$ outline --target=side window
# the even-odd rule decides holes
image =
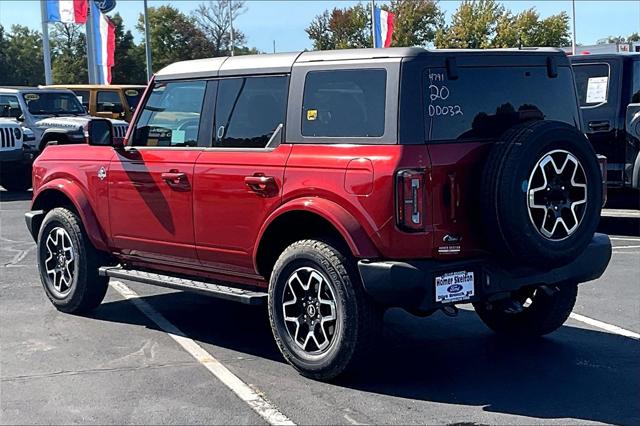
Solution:
[[[76,95],[83,106],[88,112],[89,109],[90,93],[89,91],[81,90],[74,90],[75,95]]]
[[[302,135],[309,137],[381,137],[384,133],[386,80],[386,71],[382,69],[362,69],[356,70],[310,71],[306,76],[303,99]]]
[[[200,117],[205,93],[206,81],[189,81],[187,82],[156,82],[154,87],[141,112],[140,118],[137,122],[133,142],[133,146],[152,146],[193,147],[197,146]]]
[[[632,90],[631,103],[640,103],[640,60],[633,61],[633,83]]]
[[[124,111],[124,108],[121,101],[119,93],[115,91],[97,91],[97,103],[96,108],[97,112],[103,112],[120,113]]]
[[[12,95],[0,95],[0,117],[16,118],[23,114],[22,113],[17,97]]]
[[[287,99],[288,76],[270,76],[268,77],[253,77],[224,79],[219,81],[216,104],[214,146],[221,147],[254,148],[265,148],[274,135],[278,138],[282,137],[281,127],[284,125]]]
[[[576,63],[573,67],[580,105],[582,107],[592,107],[601,105],[606,103],[608,99],[609,89],[610,68],[608,64],[604,63],[582,64]]]

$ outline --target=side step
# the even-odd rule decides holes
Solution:
[[[133,281],[163,287],[192,292],[251,305],[260,305],[266,303],[268,295],[264,292],[242,289],[199,281],[137,270],[127,269],[118,266],[114,267],[99,267],[99,275],[105,276]]]

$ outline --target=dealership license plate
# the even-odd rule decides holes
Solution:
[[[438,276],[435,278],[436,296],[436,302],[447,303],[462,301],[467,300],[474,296],[474,272],[461,271],[459,272],[453,272]]]

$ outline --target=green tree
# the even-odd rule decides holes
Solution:
[[[11,69],[9,63],[9,59],[7,55],[7,52],[9,48],[9,41],[5,34],[4,26],[0,24],[0,85],[7,83],[3,83],[4,79],[8,77],[11,73]]]
[[[0,73],[0,85],[24,85],[31,86],[45,83],[44,72],[42,46],[42,36],[38,31],[32,30],[25,26],[17,25],[13,25],[9,34],[4,36],[3,47],[0,52],[1,55],[7,59],[2,61],[6,73]]]
[[[497,48],[527,46],[529,47],[542,46],[558,47],[570,45],[569,24],[569,16],[564,12],[541,19],[535,8],[530,8],[515,15],[495,0],[464,0],[452,16],[451,23],[443,26],[437,31],[435,45],[439,48]]]
[[[148,11],[150,42],[152,52],[154,72],[176,61],[211,57],[214,49],[212,44],[201,30],[196,27],[194,18],[186,16],[173,6],[164,5],[159,7],[150,7]],[[140,32],[144,32],[144,16],[140,14],[136,27]]]
[[[564,12],[550,16],[544,19],[540,19],[539,13],[533,7],[515,15],[507,10],[498,20],[498,24],[496,30],[496,35],[492,43],[492,47],[513,47],[526,46],[531,47],[540,46],[553,47],[560,47],[569,46],[571,42],[569,31],[569,16]]]
[[[444,16],[435,0],[392,0],[388,9],[395,14],[394,25],[394,29],[392,39],[392,46],[426,46],[434,40],[437,29],[443,25]]]
[[[80,84],[88,82],[88,74],[86,44],[86,37],[82,30],[83,25],[60,23],[56,23],[50,34],[51,47],[52,51],[52,72],[53,82],[57,84]]]
[[[232,2],[228,0],[211,0],[207,2],[199,4],[196,10],[192,15],[198,28],[204,33],[213,46],[212,56],[216,57],[221,56],[226,56],[230,54],[230,46],[231,22],[229,14],[229,9],[230,3],[234,22],[237,17],[246,12],[245,2],[241,0],[237,0]],[[246,42],[246,37],[243,32],[236,28],[233,28],[234,50],[235,54],[242,53],[242,48]]]
[[[496,35],[499,22],[504,19],[505,9],[503,6],[494,0],[480,0],[476,1],[464,0],[452,16],[450,25],[444,26],[437,31],[435,39],[435,45],[439,48],[488,48],[492,47],[492,41]]]
[[[305,30],[312,41],[315,49],[319,50],[353,48],[371,47],[371,31],[370,27],[371,17],[370,9],[360,3],[354,6],[343,8],[335,8],[331,11],[326,11],[316,17]]]
[[[115,84],[142,84],[146,83],[146,67],[144,45],[135,45],[134,38],[130,30],[125,31],[122,18],[118,12],[109,19],[111,19],[115,26],[115,49],[114,66],[112,69],[112,82]]]

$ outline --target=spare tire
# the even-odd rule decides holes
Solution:
[[[481,206],[487,242],[493,253],[501,260],[535,265],[549,268],[568,263],[582,253],[591,240],[599,222],[602,199],[602,178],[596,155],[588,139],[576,127],[560,122],[543,120],[525,123],[515,126],[503,134],[490,151],[482,179]]]

